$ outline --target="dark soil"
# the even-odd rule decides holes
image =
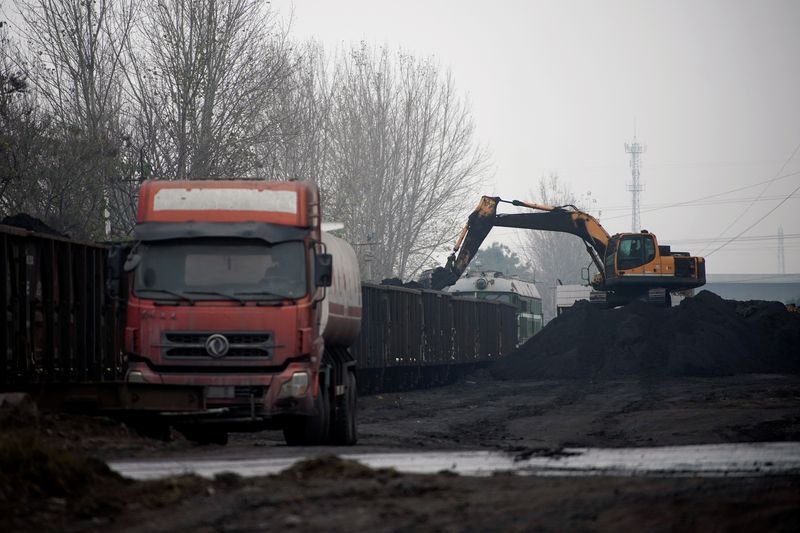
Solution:
[[[399,475],[396,471],[389,469],[373,469],[355,461],[341,458],[335,455],[326,454],[318,457],[296,463],[281,473],[280,477],[287,479],[302,480],[317,478],[348,479],[383,477],[395,477]]]
[[[603,309],[582,300],[548,324],[543,330],[505,358],[497,362],[492,369],[493,375],[502,379],[562,378],[583,378],[707,376],[723,376],[753,373],[800,373],[800,314],[790,312],[779,302],[748,301],[744,302],[725,300],[707,290],[672,308],[658,308],[642,302],[634,302],[621,308]]]
[[[200,446],[180,440],[165,443],[144,439],[109,419],[35,413],[23,402],[19,410],[9,412],[0,435],[0,509],[4,531],[257,531],[283,529],[326,531],[364,531],[609,530],[797,530],[800,513],[800,478],[794,476],[740,478],[520,477],[505,474],[483,478],[448,475],[408,475],[389,470],[377,470],[329,454],[343,452],[343,448],[295,448],[284,446],[279,432],[232,435],[230,446]],[[730,377],[605,380],[499,381],[483,372],[449,387],[361,398],[360,445],[350,451],[361,453],[418,450],[500,449],[525,456],[562,454],[563,446],[644,446],[800,439],[800,376],[748,375]],[[222,458],[304,457],[317,454],[325,455],[299,462],[276,476],[249,478],[224,473],[211,480],[185,475],[146,483],[124,480],[90,457],[141,458],[187,457]]]
[[[795,531],[800,521],[800,478],[789,476],[742,478],[521,477],[502,474],[487,478],[463,477],[451,474],[407,475],[385,470],[378,472],[356,462],[330,456],[300,462],[279,475],[249,478],[223,474],[211,480],[187,475],[149,482],[131,482],[118,477],[87,460],[36,449],[33,454],[19,448],[15,456],[29,468],[31,455],[45,454],[49,478],[71,483],[70,488],[22,494],[6,491],[0,498],[5,531],[261,531],[281,529],[308,531],[458,531],[597,530],[688,530]]]
[[[800,441],[800,375],[747,375],[707,378],[637,378],[590,380],[576,379],[554,380],[496,380],[487,375],[478,374],[461,383],[442,388],[366,397],[360,400],[360,451],[396,449],[443,450],[496,449],[516,452],[550,450],[558,451],[565,447],[612,447],[669,446],[750,442]],[[241,434],[233,442],[247,438]]]

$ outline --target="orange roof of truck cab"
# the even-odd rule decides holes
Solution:
[[[252,221],[306,227],[316,223],[319,213],[319,197],[316,185],[309,182],[225,181],[145,181],[140,190],[137,223],[156,222],[243,222]]]

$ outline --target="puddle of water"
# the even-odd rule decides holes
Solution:
[[[608,475],[745,476],[779,474],[800,474],[800,442],[778,443],[730,444],[642,448],[625,448],[605,449],[583,448],[565,449],[563,454],[556,456],[533,456],[521,459],[506,453],[485,451],[455,452],[340,454],[374,468],[391,468],[408,473],[434,473],[446,470],[463,475],[486,476],[494,473],[507,471],[522,475]],[[194,473],[208,478],[223,472],[231,472],[244,476],[258,476],[278,473],[296,462],[317,455],[310,453],[294,457],[229,460],[164,460],[111,462],[110,467],[126,477],[137,479],[151,479],[186,473]]]

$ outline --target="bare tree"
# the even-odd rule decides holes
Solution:
[[[372,269],[376,276],[414,277],[430,261],[432,254],[443,244],[450,241],[464,218],[468,199],[472,197],[474,185],[486,169],[486,154],[475,142],[473,125],[468,107],[456,94],[453,78],[430,59],[420,60],[402,52],[392,53],[386,49],[375,51],[363,44],[339,57],[335,69],[330,138],[331,150],[327,167],[327,211],[345,223],[347,236],[352,242],[374,242]]]
[[[106,131],[115,127],[120,105],[123,42],[130,31],[136,11],[134,0],[98,0],[91,2],[79,2],[72,0],[23,0],[23,17],[28,29],[27,38],[38,60],[32,64],[33,71],[31,79],[58,119],[66,125],[85,128],[88,136],[97,139],[102,138]]]
[[[32,31],[34,58],[26,72],[34,89],[25,102],[37,111],[38,142],[29,166],[13,180],[14,198],[3,205],[17,205],[78,236],[99,236],[109,220],[116,235],[125,235],[132,227],[138,183],[147,178],[221,178],[314,179],[321,187],[326,218],[345,222],[350,241],[371,243],[376,276],[413,277],[442,245],[451,241],[473,201],[473,187],[486,168],[486,155],[474,138],[474,128],[468,106],[457,94],[452,76],[432,60],[363,45],[340,53],[331,62],[317,43],[293,47],[287,39],[288,29],[278,25],[264,0],[131,0],[84,2],[73,0],[25,0],[25,16]]]
[[[150,4],[144,9],[135,34],[128,39],[127,46],[131,67],[129,74],[131,95],[138,125],[137,136],[154,176],[168,178],[241,177],[252,173],[258,160],[254,147],[264,142],[269,122],[264,120],[276,92],[289,72],[286,31],[280,31],[266,2],[258,0],[160,0]]]
[[[11,60],[11,49],[13,45],[7,35],[3,32],[0,39],[4,53],[0,59],[0,215],[7,215],[26,210],[23,202],[32,198],[29,189],[36,181],[28,178],[36,166],[36,159],[45,144],[47,126],[40,118],[40,113],[29,91],[29,82],[18,66],[22,59]]]
[[[260,129],[266,133],[255,148],[258,158],[256,174],[266,179],[291,179],[316,181],[324,191],[326,187],[326,170],[330,144],[329,127],[332,92],[327,57],[321,45],[312,41],[295,47],[288,74],[280,80],[281,84],[275,91],[271,104],[263,118],[263,124]]]
[[[559,284],[577,284],[582,282],[581,272],[591,261],[582,240],[576,236],[564,233],[541,231],[527,231],[522,234],[520,248],[524,257],[529,261],[535,271],[537,287],[543,300],[543,313],[546,320],[555,316],[555,287]],[[542,177],[539,183],[538,194],[531,192],[534,200],[539,203],[558,206],[576,204],[576,200],[568,185],[564,184],[556,173],[552,173],[547,177]]]
[[[9,208],[23,209],[78,237],[95,238],[104,234],[109,192],[116,178],[120,139],[119,118],[121,94],[122,47],[119,38],[124,38],[131,26],[134,14],[133,0],[119,0],[113,4],[108,0],[81,2],[70,0],[28,0],[20,3],[26,28],[27,59],[18,54],[13,59],[24,73],[32,89],[29,104],[35,107],[42,124],[46,122],[49,142],[39,154],[38,166],[30,166],[23,179],[28,181],[15,187],[17,198],[6,198]]]

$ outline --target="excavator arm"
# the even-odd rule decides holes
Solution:
[[[445,266],[437,268],[431,275],[431,289],[440,290],[455,283],[463,273],[490,231],[495,226],[570,233],[579,237],[584,241],[587,250],[601,275],[604,269],[602,261],[611,236],[594,217],[571,206],[553,206],[517,201],[509,201],[494,197],[483,196],[475,210],[470,214],[466,225],[462,231]],[[502,202],[538,211],[530,213],[497,214],[497,205]]]

